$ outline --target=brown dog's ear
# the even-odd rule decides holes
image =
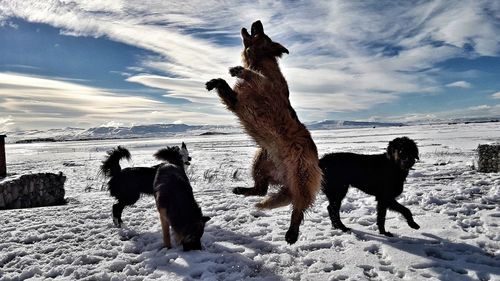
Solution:
[[[271,53],[275,56],[277,57],[281,57],[283,53],[289,54],[289,52],[285,47],[278,43],[274,42],[273,41],[271,49],[272,47],[272,49]]]
[[[254,36],[258,34],[264,34],[264,31],[263,26],[260,20],[254,22],[251,27],[251,36]]]

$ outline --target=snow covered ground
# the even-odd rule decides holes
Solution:
[[[497,123],[482,124],[432,125],[383,128],[312,131],[320,153],[347,151],[366,153],[381,153],[393,138],[406,135],[416,140],[420,148],[421,159],[410,174],[399,201],[413,212],[421,230],[411,230],[400,215],[388,211],[386,228],[397,236],[391,239],[377,233],[374,199],[352,188],[344,200],[341,215],[344,223],[354,230],[349,234],[331,228],[326,209],[327,203],[323,194],[319,194],[315,206],[310,209],[302,226],[298,243],[290,246],[284,240],[290,217],[289,207],[262,212],[252,207],[260,198],[235,196],[231,191],[234,186],[251,186],[250,167],[256,147],[244,134],[176,137],[165,139],[110,140],[7,145],[8,172],[17,174],[47,171],[53,172],[62,171],[67,175],[66,194],[69,203],[64,206],[0,211],[0,280],[177,280],[496,280],[500,280],[500,173],[482,174],[474,171],[477,144],[500,141],[500,129]],[[106,150],[120,144],[130,148],[133,162],[121,164],[138,166],[155,164],[152,154],[164,145],[176,145],[186,141],[193,160],[188,172],[197,198],[205,214],[212,217],[203,236],[204,251],[182,252],[182,247],[176,246],[171,250],[161,249],[162,241],[160,225],[153,198],[145,196],[134,206],[125,209],[123,218],[127,227],[120,229],[113,227],[110,212],[114,200],[101,188],[104,180],[96,174]]]

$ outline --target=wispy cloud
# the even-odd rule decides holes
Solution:
[[[165,96],[185,99],[192,102],[208,104],[213,104],[218,102],[218,96],[212,93],[209,93],[203,88],[206,81],[183,78],[176,78],[154,75],[142,74],[144,75],[137,75],[127,78],[126,81],[138,83],[154,88],[163,89],[168,92]]]
[[[443,121],[456,119],[459,118],[475,118],[489,116],[496,117],[500,117],[500,104],[492,105],[488,105],[484,104],[480,105],[455,109],[451,110],[445,110],[437,112],[419,113],[411,113],[398,116],[384,117],[372,117],[371,119],[375,121],[384,120],[399,122],[413,122],[432,121],[439,120]]]
[[[10,116],[4,117],[0,117],[0,133],[2,132],[6,132],[10,130],[15,124],[13,121],[12,116],[8,115]]]
[[[448,87],[460,88],[467,89],[472,87],[472,84],[468,82],[464,81],[455,81],[457,82],[453,82],[446,85]]]
[[[444,90],[441,82],[436,79],[437,63],[458,57],[497,56],[500,52],[498,17],[500,6],[497,1],[411,1],[394,3],[390,1],[328,1],[284,2],[267,0],[250,3],[245,1],[200,1],[140,3],[136,1],[78,1],[68,2],[53,0],[42,1],[28,0],[24,1],[4,0],[0,6],[0,20],[15,17],[29,21],[48,24],[61,29],[62,35],[103,37],[154,52],[157,56],[144,58],[140,66],[142,74],[128,74],[122,78],[130,82],[165,90],[165,96],[186,100],[192,103],[192,108],[183,108],[182,113],[193,115],[202,107],[204,114],[218,114],[221,107],[214,96],[204,92],[203,81],[220,76],[231,81],[227,72],[228,67],[240,64],[240,50],[239,29],[260,18],[271,38],[287,46],[291,53],[282,60],[283,70],[290,86],[292,103],[302,115],[311,116],[319,114],[306,114],[318,109],[324,117],[334,112],[366,110],[381,104],[394,102],[413,94],[435,94]],[[470,82],[458,81],[445,86],[464,88],[471,87]],[[194,118],[178,118],[186,121]]]
[[[72,82],[50,79],[42,77],[29,76],[13,73],[0,73],[0,110],[10,116],[2,122],[11,126],[13,122],[20,124],[31,124],[31,128],[37,128],[41,123],[57,125],[65,122],[69,122],[79,126],[88,126],[110,122],[129,124],[140,122],[154,123],[159,122],[172,122],[181,118],[192,123],[204,123],[221,122],[230,120],[229,114],[213,114],[201,112],[197,113],[186,111],[181,107],[168,105],[154,100],[142,97],[121,95],[97,88],[85,86]]]

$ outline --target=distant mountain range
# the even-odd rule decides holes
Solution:
[[[50,129],[45,131],[41,130],[31,130],[11,132],[7,133],[7,142],[27,143],[36,142],[59,141],[87,140],[96,139],[147,138],[178,135],[224,134],[242,132],[241,128],[234,126],[200,125],[172,124],[150,124],[148,125],[137,125],[128,127],[124,126],[103,126],[86,129],[78,128]]]
[[[379,122],[357,121],[350,121],[328,120],[316,122],[306,124],[309,130],[329,130],[336,129],[357,128],[381,127],[404,126],[407,124],[399,123]]]
[[[9,143],[19,142],[23,143],[57,141],[87,140],[96,139],[138,138],[157,137],[180,135],[205,135],[228,134],[240,133],[244,131],[239,126],[219,125],[197,125],[175,124],[148,124],[150,125],[120,126],[115,127],[107,126],[94,127],[87,129],[70,127],[61,129],[39,130],[31,130],[8,132],[6,141]],[[358,121],[325,120],[323,121],[305,123],[309,130],[328,130],[354,128],[368,128],[379,127],[406,126],[409,124],[400,123]],[[488,122],[498,122],[498,120],[481,118],[469,119],[462,119],[434,122],[431,123],[455,123]]]

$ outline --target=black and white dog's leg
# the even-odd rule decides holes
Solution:
[[[124,204],[119,201],[120,202],[115,203],[112,208],[112,212],[113,222],[115,226],[119,228],[121,227],[123,222],[121,218],[122,212],[125,206]]]

